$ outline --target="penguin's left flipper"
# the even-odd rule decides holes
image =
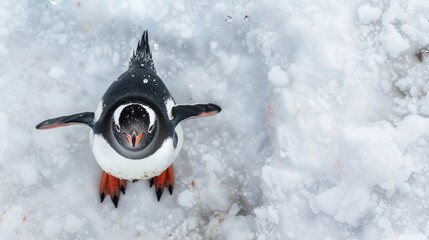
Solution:
[[[48,129],[65,126],[79,124],[83,124],[87,125],[92,128],[94,124],[94,113],[92,112],[82,112],[84,113],[79,113],[71,115],[65,116],[60,117],[46,120],[40,123],[36,126],[36,129]]]
[[[205,104],[183,105],[177,105],[172,108],[172,112],[174,117],[173,122],[176,125],[182,121],[188,119],[203,117],[206,117],[214,115],[220,112],[222,110],[221,109],[218,105],[210,103],[209,104]]]

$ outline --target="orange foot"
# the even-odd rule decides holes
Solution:
[[[155,186],[155,190],[157,197],[158,201],[160,201],[164,188],[167,187],[170,194],[172,195],[174,186],[174,174],[172,165],[170,165],[167,169],[158,176],[154,177],[155,178],[150,179],[150,186],[151,188],[154,184]]]
[[[117,208],[119,200],[120,195],[120,191],[124,194],[125,194],[126,186],[126,180],[121,180],[103,171],[100,186],[100,199],[102,203],[106,195],[110,195],[110,197],[115,207],[116,208]]]

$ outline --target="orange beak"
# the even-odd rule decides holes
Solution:
[[[139,143],[143,136],[143,134],[142,133],[138,134],[137,135],[136,131],[134,131],[130,134],[126,133],[125,132],[127,139],[134,148],[138,143]]]

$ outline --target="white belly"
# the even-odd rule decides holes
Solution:
[[[102,169],[109,174],[121,179],[133,180],[138,179],[148,179],[157,176],[169,167],[177,157],[183,145],[183,133],[181,125],[177,125],[175,130],[177,134],[178,140],[176,148],[174,148],[172,139],[168,139],[164,141],[161,148],[151,155],[143,159],[131,159],[124,157],[115,151],[104,138],[99,135],[94,135],[92,129],[90,132],[90,142],[94,157]]]

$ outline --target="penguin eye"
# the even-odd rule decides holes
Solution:
[[[150,133],[153,131],[154,127],[154,125],[151,125],[148,130],[149,134]]]
[[[117,124],[113,125],[115,126],[115,129],[118,133],[120,130],[120,126]]]

